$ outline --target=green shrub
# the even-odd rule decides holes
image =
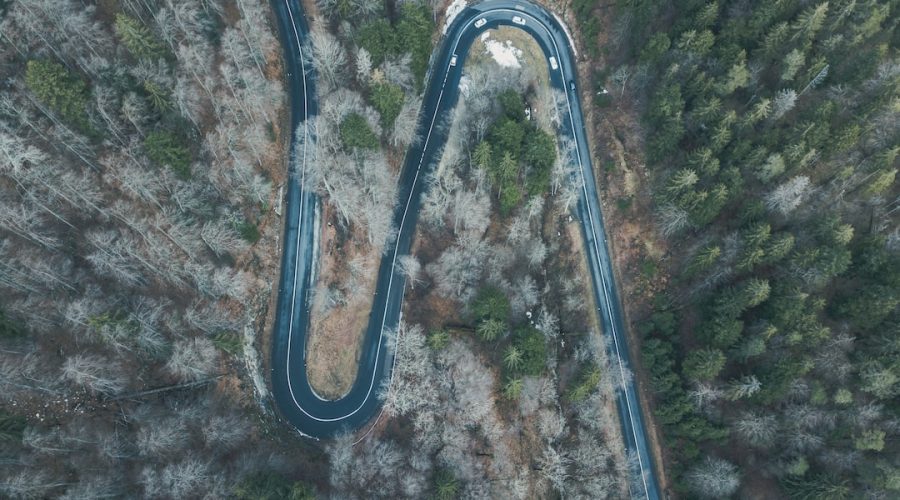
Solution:
[[[842,406],[846,406],[852,404],[854,400],[853,393],[849,390],[845,388],[839,388],[836,392],[833,398],[835,404]]]
[[[213,336],[212,341],[215,346],[225,352],[232,355],[238,355],[242,353],[243,349],[242,342],[240,336],[233,332],[220,332]]]
[[[344,118],[339,127],[342,141],[345,147],[352,149],[356,148],[363,149],[373,149],[378,147],[378,139],[366,121],[364,117],[357,113],[351,113]]]
[[[115,18],[114,29],[117,35],[122,41],[128,49],[135,57],[149,59],[155,59],[164,56],[166,51],[163,45],[147,27],[139,20],[118,12]]]
[[[513,400],[517,400],[521,394],[523,386],[523,380],[520,378],[514,378],[507,381],[503,388],[503,394],[506,399]]]
[[[522,353],[515,345],[511,345],[504,351],[503,360],[504,366],[510,370],[514,371],[520,368],[522,364]]]
[[[803,476],[809,469],[809,464],[805,457],[799,456],[788,462],[786,470],[789,475],[796,476]]]
[[[544,370],[546,363],[546,346],[545,339],[542,333],[533,327],[527,326],[516,331],[513,341],[513,345],[521,352],[521,367],[516,371],[522,374],[536,376],[541,374]]]
[[[671,45],[671,41],[666,33],[660,32],[650,38],[642,50],[639,58],[644,61],[656,61],[662,57],[669,49]]]
[[[509,301],[503,291],[494,286],[486,285],[479,290],[472,304],[472,310],[475,320],[479,322],[490,319],[495,319],[505,321],[509,318],[510,310]]]
[[[244,221],[237,224],[236,227],[237,231],[244,240],[252,244],[257,243],[261,237],[259,230],[256,224],[248,221]]]
[[[410,68],[414,77],[416,88],[421,91],[432,47],[431,37],[435,27],[429,10],[424,4],[412,3],[405,3],[401,5],[397,22],[393,26],[385,19],[380,19],[363,24],[358,33],[357,43],[371,54],[373,65],[380,65],[386,58],[395,57],[407,52],[411,54]]]
[[[726,360],[725,355],[719,349],[700,349],[690,352],[686,357],[683,364],[683,369],[684,375],[690,379],[698,381],[705,381],[714,379],[724,367]]]
[[[130,318],[128,314],[122,310],[116,309],[93,315],[87,317],[87,324],[98,331],[105,329],[119,330],[133,334],[139,332],[140,328],[140,324],[135,320]]]
[[[440,351],[449,345],[450,339],[449,333],[444,329],[437,329],[429,333],[427,337],[427,343],[430,348],[435,351]]]
[[[521,202],[523,198],[522,192],[516,185],[509,185],[504,187],[500,197],[500,208],[501,214],[505,216],[510,214]]]
[[[858,450],[865,451],[869,450],[874,451],[880,451],[884,450],[886,432],[876,429],[862,431],[862,434],[854,438],[854,447]]]
[[[190,164],[192,159],[189,150],[179,137],[172,133],[167,131],[154,131],[147,135],[144,141],[144,148],[149,158],[159,166],[170,168],[180,179],[187,180],[191,178]]]
[[[27,62],[25,82],[27,86],[39,101],[60,115],[63,120],[85,133],[91,133],[87,112],[89,97],[88,89],[85,82],[71,73],[63,66],[55,62],[47,60],[31,60]]]
[[[508,89],[499,94],[497,99],[505,116],[514,121],[520,123],[524,122],[526,118],[525,116],[524,101],[521,95],[515,89]]]
[[[476,332],[481,339],[485,341],[492,341],[502,336],[508,328],[505,320],[491,318],[479,322],[476,328]]]
[[[308,485],[302,482],[292,482],[280,474],[267,471],[261,471],[249,475],[234,487],[232,492],[235,498],[239,500],[315,500],[314,490]]]
[[[22,336],[25,334],[24,329],[17,323],[10,318],[6,316],[5,312],[0,308],[0,338],[10,338]]]
[[[20,416],[9,414],[3,411],[0,411],[0,443],[7,442],[17,442],[21,440],[24,431],[26,427],[26,420]]]
[[[358,41],[359,45],[367,50],[371,57],[373,65],[379,65],[389,56],[393,56],[399,53],[400,49],[395,31],[386,19],[378,19],[362,26],[358,33]]]
[[[650,258],[644,258],[641,263],[640,266],[641,275],[644,277],[649,279],[655,277],[658,271],[658,266],[657,262]]]
[[[523,154],[523,160],[530,166],[526,180],[529,192],[532,196],[541,195],[549,190],[552,169],[557,158],[556,141],[551,135],[544,131],[535,127],[531,127],[526,135]]]
[[[377,83],[372,86],[370,99],[374,108],[379,112],[383,129],[388,130],[392,128],[396,119],[399,114],[403,104],[404,98],[404,94],[402,90],[399,86],[385,82]]]
[[[430,9],[423,3],[408,2],[402,4],[400,8],[400,17],[396,27],[400,46],[400,50],[412,54],[410,68],[413,74],[417,90],[421,91],[432,50],[432,34],[434,30],[434,24]]]
[[[433,498],[436,500],[454,500],[459,497],[460,487],[459,480],[454,476],[452,472],[443,468],[441,468],[436,471],[434,478],[434,494]]]
[[[568,390],[566,396],[569,401],[574,402],[579,402],[584,400],[595,390],[601,379],[601,372],[598,366],[592,363],[587,366],[582,367],[577,377]]]
[[[143,88],[146,93],[148,98],[155,109],[160,113],[164,113],[172,109],[171,96],[170,92],[167,89],[155,82],[150,80],[143,81]]]

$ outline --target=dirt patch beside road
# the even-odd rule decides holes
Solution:
[[[332,207],[326,203],[323,209],[323,226],[321,230],[319,273],[314,294],[309,337],[306,348],[307,372],[311,386],[321,398],[338,399],[349,391],[357,375],[361,342],[369,319],[380,257],[366,242],[365,231],[357,227],[339,231],[337,218]]]
[[[595,176],[600,194],[615,278],[617,284],[628,337],[628,344],[651,450],[654,457],[660,489],[666,491],[670,488],[660,430],[655,421],[655,408],[649,379],[642,365],[641,349],[642,339],[637,330],[637,323],[651,311],[653,299],[669,278],[664,265],[669,249],[656,227],[650,185],[652,180],[643,159],[644,139],[638,104],[634,99],[631,88],[626,86],[609,86],[609,81],[598,81],[597,77],[611,72],[609,57],[601,49],[593,59],[582,49],[578,65],[580,76],[585,123],[589,127]],[[601,48],[611,45],[607,33],[613,33],[613,13],[611,9],[600,8],[595,11],[602,26],[597,40],[578,40],[579,45],[596,42]],[[600,106],[595,98],[605,87],[611,96],[610,105]],[[570,12],[565,16],[576,37],[581,38]]]

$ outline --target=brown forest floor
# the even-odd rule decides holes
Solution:
[[[543,265],[543,272],[534,273],[541,291],[548,283],[548,276],[573,272],[576,276],[589,277],[584,250],[584,242],[578,222],[567,215],[559,214],[551,199],[547,199],[543,216],[542,237],[545,242],[558,245],[557,251],[549,255]],[[402,312],[405,322],[422,326],[426,332],[445,328],[453,335],[474,334],[474,327],[460,302],[443,297],[426,285],[407,291]],[[574,375],[578,365],[567,358],[565,345],[569,335],[579,335],[582,331],[600,335],[600,323],[594,307],[586,307],[583,314],[563,315],[560,320],[562,342],[557,348],[561,354],[558,368],[562,379],[567,379]],[[548,69],[539,46],[529,37],[512,28],[490,29],[491,39],[499,42],[512,41],[514,46],[522,50],[522,64],[534,66],[536,80],[531,84],[536,87],[549,85]],[[423,265],[435,261],[445,249],[453,244],[454,236],[450,230],[424,230],[421,226],[416,233],[411,251]],[[542,452],[542,441],[533,432],[532,425],[525,425],[517,443],[510,447],[518,463],[528,464]],[[495,207],[491,214],[491,223],[484,238],[492,242],[505,241],[507,228]],[[467,71],[477,65],[493,65],[482,41],[476,38],[466,64]],[[589,279],[585,279],[579,290],[585,304],[593,303],[594,298]],[[518,411],[518,406],[509,404],[498,392],[494,398],[502,413]],[[616,426],[605,430],[607,440],[611,442],[622,441],[620,427]],[[557,294],[558,303],[553,303],[553,298],[545,297],[544,302],[551,310],[562,311],[562,294]],[[610,398],[605,409],[617,421],[618,415],[614,400]],[[478,347],[479,353],[489,358],[497,356]],[[398,431],[382,423],[387,432]],[[500,366],[497,359],[489,365]],[[494,378],[499,378],[499,368]],[[542,111],[535,107],[534,113]]]
[[[643,135],[638,119],[639,113],[628,97],[628,89],[622,96],[619,89],[609,89],[613,94],[613,105],[602,109],[594,105],[592,92],[582,95],[587,122],[593,127],[591,136],[595,176],[600,188],[616,278],[625,313],[630,347],[648,430],[657,466],[661,488],[666,489],[668,483],[665,472],[664,454],[653,416],[653,405],[647,389],[648,381],[640,362],[640,337],[635,330],[635,320],[646,316],[655,292],[663,287],[667,279],[664,271],[651,274],[642,271],[642,265],[648,262],[658,264],[666,258],[669,249],[656,231],[652,215],[648,173],[643,162]],[[593,14],[600,18],[603,27],[597,40],[583,40],[577,28],[579,22],[568,10],[562,17],[570,28],[579,48],[578,65],[581,89],[589,89],[593,74],[607,65],[607,59],[602,50],[597,58],[589,58],[584,48],[587,42],[603,47],[610,46],[607,38],[613,27],[613,8],[600,8]],[[432,321],[422,321],[425,325],[438,323],[437,318],[448,318],[458,306],[452,301],[441,299],[432,294],[419,298],[414,290],[409,295],[404,309],[409,310],[413,301],[418,303],[422,319],[429,317]],[[275,297],[272,293],[263,328],[261,347],[264,373],[268,373],[269,338],[271,334]],[[276,270],[267,274],[273,277],[272,288],[277,282],[277,265],[281,250],[273,247],[280,245],[280,227],[270,254]],[[428,261],[427,252],[438,250],[417,240],[413,253],[425,252],[421,260]],[[538,0],[557,13],[562,12],[565,3]],[[311,13],[316,11],[312,1],[303,1],[304,7]],[[352,380],[356,369],[355,364],[343,377]],[[628,208],[622,208],[617,201],[631,199]],[[437,30],[443,25],[443,16],[437,18]],[[320,280],[327,274],[324,267],[320,272]],[[341,341],[346,343],[351,341],[345,336]],[[323,367],[317,364],[316,372]],[[379,427],[387,425],[381,421]],[[578,240],[573,245],[578,248]]]
[[[603,7],[594,12],[603,25],[596,41],[583,40],[576,28],[579,24],[570,11],[564,17],[567,24],[573,30],[579,50],[578,65],[586,121],[591,127],[591,145],[595,179],[599,188],[617,286],[624,313],[634,373],[661,490],[667,491],[669,487],[666,471],[665,452],[655,419],[650,382],[641,362],[641,337],[637,330],[638,320],[647,316],[656,293],[663,288],[669,279],[662,264],[668,255],[667,244],[658,232],[653,218],[650,177],[643,158],[644,140],[638,111],[627,90],[608,88],[613,98],[610,107],[601,108],[594,104],[593,75],[608,66],[608,58],[602,48],[610,46],[609,35],[613,30],[614,9]],[[601,49],[598,56],[592,59],[584,49],[586,43],[597,44]]]
[[[349,262],[363,260],[365,271],[355,280],[353,296],[347,303],[331,309],[324,314],[315,305],[312,309],[310,331],[307,347],[307,372],[311,385],[321,397],[338,399],[349,391],[356,377],[361,344],[369,319],[380,257],[369,245],[360,245],[356,242],[366,239],[364,232],[358,228],[353,229],[349,239],[341,237],[336,226],[337,220],[330,205],[324,204],[323,221],[329,221],[321,229],[319,272],[318,283],[346,284],[351,280]]]

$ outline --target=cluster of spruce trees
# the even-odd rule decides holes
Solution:
[[[612,75],[617,87],[640,101],[646,129],[646,156],[660,229],[671,243],[671,279],[666,292],[657,296],[652,314],[641,323],[643,362],[656,396],[656,421],[662,425],[674,487],[692,495],[721,497],[766,486],[798,498],[892,497],[900,493],[900,460],[894,442],[900,430],[897,396],[900,391],[900,269],[897,215],[898,92],[900,88],[896,2],[841,0],[828,2],[690,0],[673,4],[644,1],[620,2],[619,17],[625,60]]]

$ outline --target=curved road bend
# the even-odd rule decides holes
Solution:
[[[551,84],[565,95],[561,134],[576,144],[572,160],[580,167],[578,174],[583,187],[576,209],[582,228],[597,310],[604,335],[609,338],[609,354],[622,388],[616,394],[626,451],[636,455],[646,498],[660,498],[656,477],[635,384],[627,375],[631,362],[606,239],[606,235],[578,93],[573,89],[578,76],[568,36],[559,20],[541,7],[524,1],[489,0],[464,9],[454,20],[432,60],[430,76],[419,117],[418,134],[421,140],[409,148],[399,177],[398,202],[393,214],[393,224],[398,230],[396,238],[388,243],[379,269],[373,307],[363,342],[357,377],[349,393],[340,399],[329,402],[318,397],[310,387],[305,364],[311,290],[314,283],[318,199],[304,183],[305,144],[293,144],[294,163],[300,167],[291,172],[288,186],[283,258],[273,339],[272,378],[274,397],[281,413],[302,433],[318,439],[361,427],[378,413],[382,402],[379,396],[381,384],[391,376],[394,359],[386,333],[399,324],[405,282],[395,265],[399,256],[409,253],[426,180],[440,156],[449,128],[446,120],[457,102],[462,68],[472,42],[482,31],[503,25],[520,28],[535,38],[547,57],[555,57],[560,68],[550,71]],[[306,132],[307,119],[316,114],[315,76],[303,53],[308,27],[298,0],[272,0],[282,36],[292,110],[292,130]],[[450,59],[456,54],[458,63],[450,67]],[[487,22],[476,28],[474,24],[482,18]],[[525,24],[513,23],[513,16],[523,20]]]

